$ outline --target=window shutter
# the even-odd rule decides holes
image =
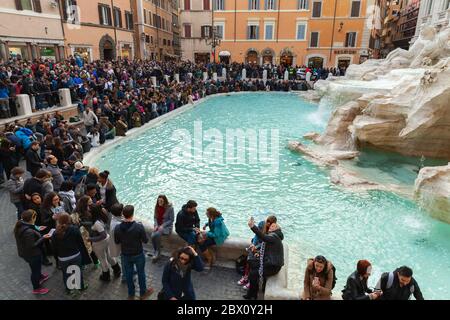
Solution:
[[[256,36],[255,39],[259,39],[259,27],[258,25],[255,29]]]
[[[108,23],[108,25],[112,25],[110,26],[114,25],[112,23],[112,15],[111,8],[109,7],[107,7]]]
[[[256,5],[256,9],[259,10],[260,10],[260,0],[255,0],[257,1]]]
[[[351,16],[352,17],[359,17],[360,11],[360,1],[352,1]]]
[[[251,10],[252,8],[252,0],[248,0],[248,9]]]
[[[40,0],[33,0],[34,10],[35,12],[42,13],[42,9]]]
[[[349,45],[349,33],[346,33],[345,47],[348,47]]]
[[[16,8],[18,10],[23,10],[23,9],[22,5],[21,0],[15,0]]]
[[[67,21],[68,20],[67,9],[68,11],[67,2],[64,0],[63,0],[62,3],[63,17],[64,21]]]
[[[276,10],[278,9],[277,4],[277,0],[273,0],[273,9]]]
[[[98,7],[99,15],[99,20],[101,25],[104,25],[105,22],[103,18],[103,8],[100,4]]]
[[[268,7],[269,3],[267,2],[270,0],[264,0],[265,3],[264,4],[265,11],[266,10],[270,9]]]
[[[122,19],[122,15],[120,10],[118,11],[119,15],[119,27],[122,28],[123,26]]]

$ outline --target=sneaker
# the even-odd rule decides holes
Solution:
[[[44,272],[41,276],[41,278],[39,282],[41,286],[45,281],[47,281],[49,278],[49,274],[45,273]]]
[[[140,296],[140,300],[144,300],[151,296],[153,294],[154,290],[153,288],[149,288],[144,294],[145,295]]]
[[[242,287],[247,290],[250,288],[250,283],[249,282]]]
[[[247,276],[243,276],[237,283],[238,285],[242,286],[247,284],[248,282],[248,278]]]
[[[48,293],[49,291],[49,289],[45,288],[38,288],[40,289],[33,290],[32,293],[38,295],[43,295]]]

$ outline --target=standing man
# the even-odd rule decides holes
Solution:
[[[25,154],[27,171],[29,171],[33,177],[37,172],[37,171],[43,167],[43,162],[40,156],[38,151],[40,146],[39,147],[39,142],[36,141],[32,142],[31,147],[27,150]]]
[[[412,277],[413,273],[412,269],[406,266],[403,266],[390,273],[387,272],[383,273],[379,281],[376,286],[376,289],[381,290],[383,294],[380,299],[383,300],[409,300],[412,294],[416,300],[424,300],[424,299],[418,284],[414,278]]]
[[[197,236],[200,232],[200,219],[197,210],[197,203],[193,200],[189,200],[182,208],[178,214],[176,220],[175,229],[178,235],[183,239],[190,245],[193,245],[197,243]]]
[[[136,265],[140,292],[140,300],[144,300],[150,296],[153,292],[153,288],[147,289],[145,269],[145,257],[143,249],[143,243],[148,243],[149,240],[142,224],[134,221],[134,208],[132,205],[128,205],[123,208],[123,213],[124,221],[115,228],[114,233],[114,237],[115,243],[121,245],[121,251],[123,266],[128,288],[128,300],[135,300],[135,285],[133,279],[133,271]]]

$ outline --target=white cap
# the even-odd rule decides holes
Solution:
[[[82,163],[78,161],[79,162],[76,162],[74,166],[76,170],[79,170],[83,168],[83,164]]]

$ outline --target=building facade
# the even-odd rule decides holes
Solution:
[[[61,19],[57,1],[44,0],[1,0],[0,5],[0,58],[5,60],[12,56],[14,57],[19,56],[24,59],[29,60],[39,58],[46,58],[57,61],[64,58],[64,40],[63,31],[61,25]]]
[[[418,19],[415,35],[412,41],[415,41],[418,37],[420,33],[422,27],[426,25],[431,25],[435,27],[439,30],[449,25],[450,23],[450,0],[421,0],[421,2]]]
[[[181,58],[181,34],[180,15],[180,11],[179,0],[172,0],[172,22],[173,40],[172,42],[174,55],[179,59]]]
[[[209,62],[211,59],[211,46],[206,43],[205,38],[211,35],[212,31],[212,10],[213,0],[181,0],[180,5],[181,38],[182,56],[183,60],[187,60],[199,63],[200,62]]]
[[[60,7],[63,27],[65,36],[66,52],[66,56],[77,54],[83,56],[87,61],[99,60],[112,60],[120,58],[134,58],[135,53],[134,34],[134,21],[131,4],[131,0],[60,0]]]
[[[275,64],[324,66],[333,67],[338,66],[345,67],[352,63],[361,63],[367,59],[371,27],[367,22],[367,16],[371,14],[370,8],[375,4],[373,0],[249,0],[242,1],[229,0],[213,0],[214,14],[214,25],[222,36],[221,44],[216,53],[217,58],[240,62],[245,62],[262,64],[271,63]]]
[[[174,44],[174,19],[177,20],[174,16],[174,7],[178,2],[170,0],[134,0],[134,11],[137,18],[137,22],[135,30],[135,36],[137,43],[138,58],[157,60],[175,60],[179,57],[175,55]]]

